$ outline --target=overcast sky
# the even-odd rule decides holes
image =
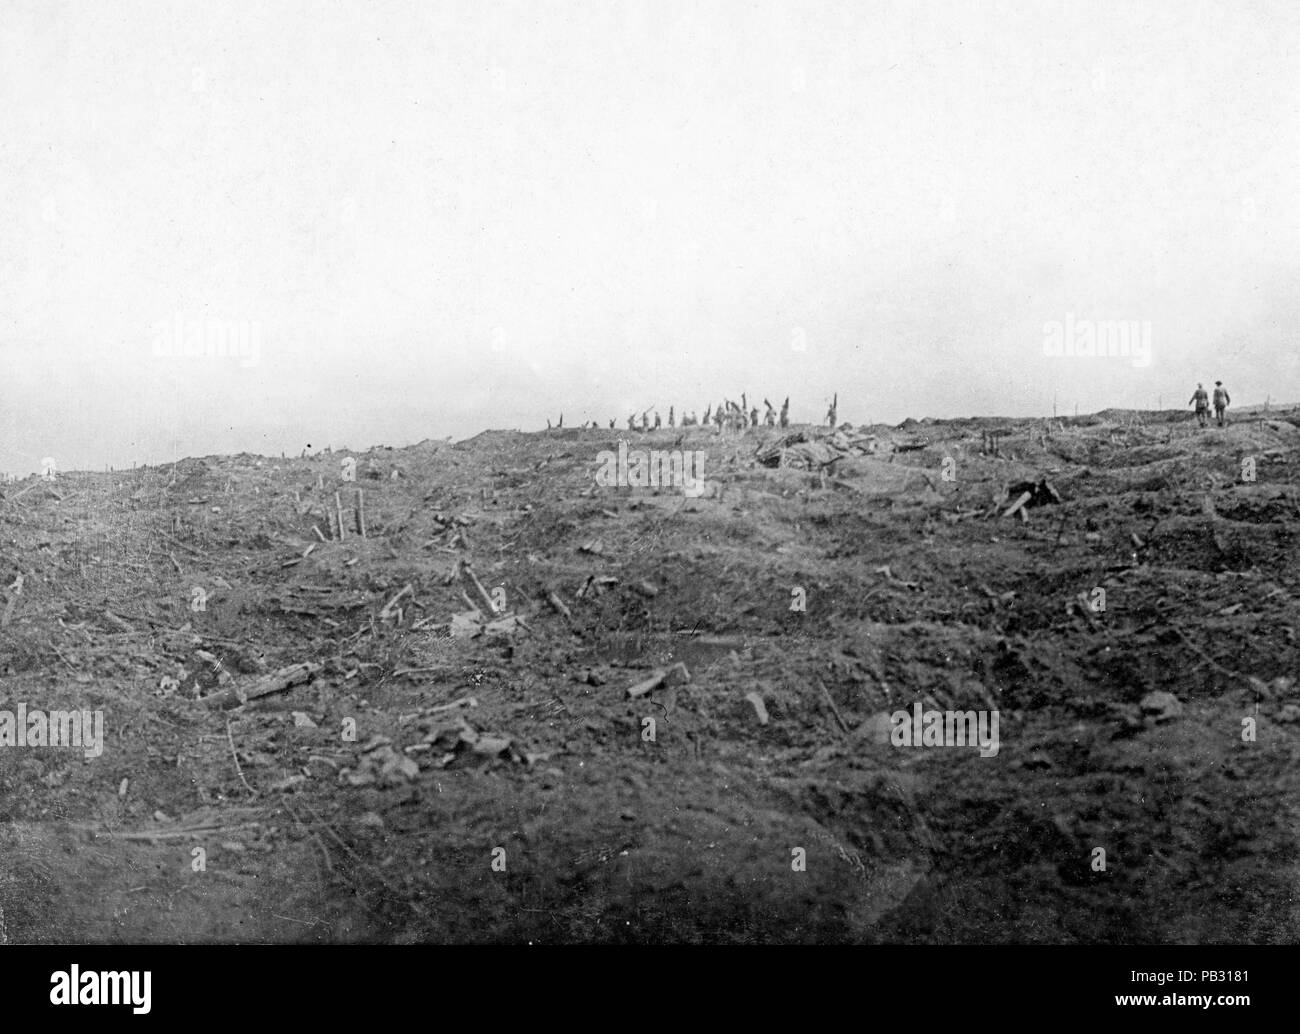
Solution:
[[[1027,415],[1122,406],[1183,406],[1197,381],[1225,380],[1235,403],[1297,398],[1300,258],[1300,6],[1290,3],[661,2],[463,3],[416,2],[0,3],[0,469],[29,472],[48,454],[69,470],[218,453],[406,443],[499,427],[540,428],[563,412],[567,425],[668,405],[699,411],[725,396],[790,397],[794,420],[819,420],[837,390],[842,421],[898,421],[908,416]],[[1149,323],[1150,359],[1045,355],[1051,325],[1093,320]],[[187,327],[247,334],[243,357],[165,355]]]

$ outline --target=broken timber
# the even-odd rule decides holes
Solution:
[[[286,690],[312,680],[322,667],[319,663],[304,662],[286,667],[254,679],[245,686],[237,685],[226,690],[203,698],[204,703],[226,709],[241,706],[256,699]]]
[[[626,695],[628,699],[634,699],[645,695],[665,685],[670,686],[690,681],[690,674],[684,663],[678,662],[669,668],[661,669],[648,678],[626,689]]]
[[[1027,517],[1023,509],[1025,505],[1032,497],[1032,492],[1026,491],[1021,494],[1016,500],[1003,514],[1004,517],[1008,517],[1020,511],[1023,520]]]

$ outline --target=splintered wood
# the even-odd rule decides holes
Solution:
[[[398,603],[407,595],[413,595],[413,584],[407,583],[400,591],[389,600],[381,610],[380,615],[380,619],[386,621],[392,619]]]
[[[266,675],[260,676],[245,684],[238,684],[224,691],[202,698],[203,703],[225,709],[241,706],[259,698],[287,690],[298,685],[309,682],[320,672],[322,665],[318,663],[305,662],[288,666]]]
[[[666,687],[685,683],[690,681],[690,674],[684,663],[678,662],[670,667],[656,671],[652,676],[626,689],[626,697],[632,700],[646,695],[661,687]]]
[[[1032,497],[1032,493],[1027,491],[1022,493],[1010,507],[1003,513],[1003,517],[1008,517],[1019,512],[1021,516],[1022,520],[1027,520],[1027,515],[1024,511],[1024,506]]]
[[[548,592],[548,600],[557,612],[561,614],[566,620],[571,620],[572,616],[570,609],[563,601],[555,591]]]
[[[486,608],[486,613],[491,614],[495,613],[499,610],[494,604],[492,598],[474,572],[470,564],[466,563],[462,567],[462,573],[469,578],[485,604]]]

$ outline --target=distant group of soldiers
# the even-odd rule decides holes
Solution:
[[[715,407],[711,402],[705,409],[705,419],[701,420],[694,411],[682,412],[680,427],[708,427],[711,423],[719,431],[743,431],[747,428],[768,427],[790,427],[790,400],[787,394],[779,415],[775,406],[764,397],[763,406],[767,408],[762,417],[758,415],[758,406],[750,406],[748,396],[742,390],[739,403],[726,398]],[[662,427],[663,421],[659,419],[659,411],[652,406],[640,415],[640,431]],[[668,406],[668,427],[678,427],[676,407]],[[628,415],[628,431],[637,431],[637,414]],[[610,428],[614,427],[614,421],[610,420]],[[649,418],[654,410],[654,419]]]
[[[709,404],[701,421],[696,412],[683,412],[679,420],[674,406],[670,406],[667,421],[668,428],[714,425],[719,432],[723,430],[739,431],[757,427],[788,428],[790,399],[787,395],[778,411],[768,399],[763,399],[765,410],[761,417],[757,405],[750,406],[746,393],[742,393],[740,403],[725,398],[716,406]],[[626,429],[646,431],[663,427],[663,421],[656,407],[651,406],[639,414],[629,414],[626,420]],[[826,414],[827,425],[836,427],[838,398],[836,393]],[[581,424],[582,429],[599,427],[595,420]],[[609,429],[615,429],[616,420],[609,419]],[[557,427],[564,428],[562,413]],[[549,418],[546,427],[554,429]]]
[[[1209,415],[1209,409],[1211,397],[1199,382],[1188,404],[1194,405],[1196,418],[1201,427],[1207,426]],[[1230,402],[1229,394],[1220,381],[1216,381],[1212,398],[1214,411],[1218,426],[1225,427],[1225,415],[1226,409]]]
[[[785,399],[779,413],[769,400],[764,399],[765,413],[761,418],[757,406],[750,407],[746,394],[742,393],[741,403],[725,399],[715,407],[711,404],[707,407],[702,421],[695,411],[683,412],[679,424],[674,407],[669,407],[668,428],[706,426],[712,423],[717,430],[742,430],[761,426],[785,428],[789,426],[789,397]],[[658,410],[652,406],[638,416],[634,414],[627,416],[627,429],[644,431],[660,428],[663,424]],[[610,428],[614,428],[615,422],[611,419]]]

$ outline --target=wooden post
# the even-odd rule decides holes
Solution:
[[[363,490],[357,488],[356,499],[356,509],[359,533],[363,539],[367,539],[364,504]]]
[[[340,494],[336,491],[335,495],[337,523],[339,535],[338,536],[340,542],[346,540],[346,533],[342,513]]]

